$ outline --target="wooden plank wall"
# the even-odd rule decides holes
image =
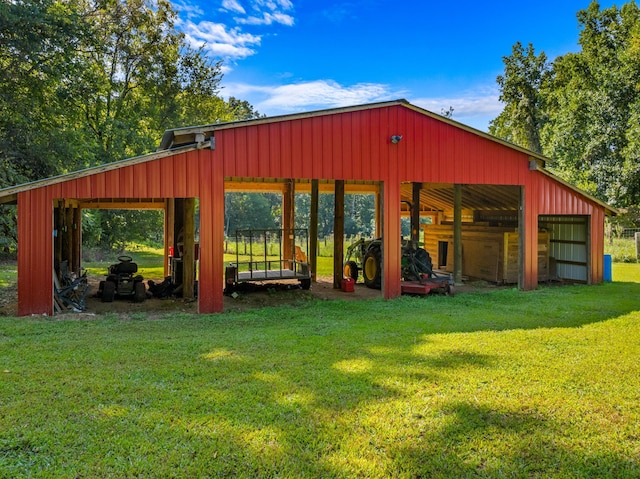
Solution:
[[[519,237],[518,232],[511,228],[465,225],[462,231],[462,238],[463,260],[462,271],[463,275],[471,278],[484,280],[496,283],[518,284],[519,266]],[[453,225],[423,225],[425,249],[430,253],[434,266],[447,265],[442,269],[453,273]],[[547,281],[549,277],[549,233],[539,231],[537,249],[538,281]],[[447,258],[440,258],[439,242],[448,242],[448,253]]]

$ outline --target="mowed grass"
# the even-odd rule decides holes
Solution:
[[[105,314],[88,320],[33,318],[0,318],[0,477],[95,477],[464,478],[640,478],[640,265],[614,265],[614,283],[595,286],[546,287],[529,293],[508,289],[461,294],[454,297],[402,298],[390,301],[303,301],[299,305],[204,316],[173,314],[151,320],[139,313],[126,319]]]

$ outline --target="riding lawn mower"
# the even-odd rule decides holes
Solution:
[[[98,291],[96,296],[101,297],[102,302],[111,302],[116,298],[123,298],[128,297],[133,299],[137,303],[145,301],[146,297],[146,288],[141,275],[134,275],[138,272],[138,267],[131,256],[122,255],[118,257],[118,263],[109,266],[106,280],[100,281]]]

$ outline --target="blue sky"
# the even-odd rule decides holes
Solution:
[[[453,107],[453,119],[484,131],[502,109],[495,79],[503,70],[502,57],[510,55],[514,42],[533,43],[537,53],[544,51],[550,60],[565,53],[579,50],[577,12],[588,7],[590,0],[542,0],[535,2],[501,1],[488,2],[468,1],[451,2],[383,0],[173,0],[179,15],[179,27],[194,46],[204,45],[211,58],[224,60],[222,97],[234,96],[250,102],[259,112],[270,116],[403,98],[419,106],[438,113]],[[614,2],[600,1],[601,8],[609,8]]]

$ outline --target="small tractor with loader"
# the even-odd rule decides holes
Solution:
[[[431,292],[437,292],[454,295],[454,282],[451,276],[434,272],[431,258],[428,252],[419,246],[416,241],[402,239],[401,254],[402,293],[411,294],[427,294]],[[382,263],[383,242],[381,237],[374,239],[359,239],[347,248],[343,270],[343,274],[357,282],[360,273],[362,273],[364,283],[368,288],[380,289],[382,284]]]

